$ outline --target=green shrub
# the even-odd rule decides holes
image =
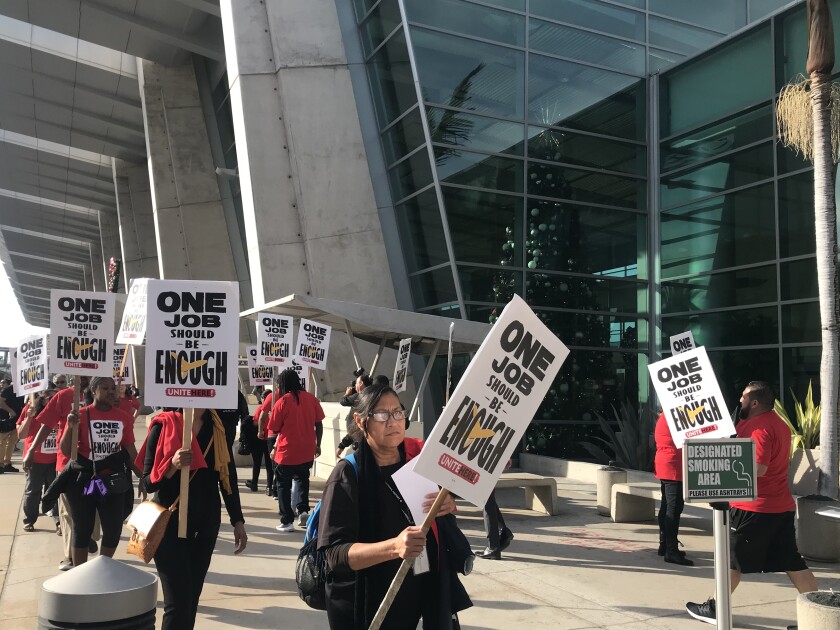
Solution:
[[[821,410],[820,405],[814,405],[812,391],[812,385],[810,380],[804,407],[791,391],[795,404],[796,418],[796,427],[791,421],[786,411],[779,400],[775,401],[775,411],[788,426],[792,433],[791,456],[796,448],[812,449],[819,445],[820,437],[820,430]]]

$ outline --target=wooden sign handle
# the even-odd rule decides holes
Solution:
[[[402,562],[371,623],[368,630],[379,630],[405,579],[415,560],[414,558],[405,558]],[[449,495],[449,490],[442,488],[426,516],[421,528],[424,535],[427,534],[443,502]]]
[[[190,468],[182,468],[180,480],[180,495],[178,533],[179,538],[187,538],[188,503],[189,499],[188,495],[190,476]],[[182,448],[187,449],[191,448],[192,440],[192,430],[194,409],[188,408],[183,410],[183,425]]]
[[[119,394],[119,388],[122,384],[124,369],[132,346],[127,343],[124,347],[124,351],[123,356],[120,367],[118,378],[116,383],[118,392]]]
[[[72,429],[71,438],[71,446],[70,461],[76,462],[78,451],[79,427],[78,421]],[[81,390],[80,377],[76,376],[74,379],[74,392],[72,408],[72,413],[78,415],[80,407],[80,400]]]

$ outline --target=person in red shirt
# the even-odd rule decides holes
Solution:
[[[323,432],[322,421],[325,415],[317,398],[304,390],[296,371],[290,367],[281,373],[279,379],[279,398],[271,411],[267,429],[277,435],[274,459],[276,463],[275,480],[278,490],[281,521],[276,530],[283,532],[293,532],[295,515],[291,504],[292,485],[294,479],[299,482],[299,498],[296,507],[299,526],[305,526],[309,511],[309,473],[315,459],[320,453],[320,444]]]
[[[131,416],[133,420],[136,420],[140,412],[141,406],[138,398],[132,395],[128,389],[127,385],[121,384],[118,388],[118,407]]]
[[[40,514],[40,504],[42,493],[54,480],[56,476],[55,464],[57,449],[57,431],[53,431],[34,453],[32,466],[26,471],[26,482],[24,491],[23,514],[24,531],[31,532],[35,530],[35,524]],[[24,456],[28,453],[32,446],[33,439],[42,425],[36,418],[53,396],[58,392],[54,389],[49,389],[37,394],[34,401],[26,404],[18,420],[18,433],[24,440]],[[61,527],[57,510],[53,508],[48,514],[53,518],[57,532],[61,535]]]
[[[748,502],[731,502],[730,507],[731,588],[733,592],[740,582],[742,574],[784,572],[801,594],[818,590],[816,579],[798,552],[795,530],[795,504],[788,485],[788,472],[791,442],[790,430],[774,411],[775,395],[771,387],[763,381],[752,381],[744,389],[740,401],[740,421],[735,428],[739,438],[752,438],[755,442],[757,466],[757,500]],[[712,624],[716,623],[715,598],[709,598],[705,603],[688,602],[685,609],[694,618]]]
[[[268,440],[259,438],[259,426],[261,422],[265,425],[268,415],[266,407],[270,410],[271,392],[262,392],[262,399],[253,416],[253,426],[250,430],[250,447],[253,464],[251,480],[245,480],[244,485],[254,492],[258,491],[258,482],[260,471],[264,463],[266,471],[266,495],[271,496],[276,496],[274,489],[274,466],[269,454]]]
[[[678,534],[680,519],[684,506],[682,483],[682,449],[677,449],[671,435],[664,413],[660,413],[655,428],[654,434],[656,446],[655,465],[655,477],[661,481],[661,502],[658,517],[660,536],[658,555],[664,556],[665,562],[687,566],[693,566],[693,562],[685,557],[685,553],[679,550]]]
[[[111,377],[96,377],[91,380],[89,388],[94,403],[79,410],[78,414],[68,413],[66,428],[60,439],[60,449],[64,456],[69,458],[72,445],[73,428],[78,425],[78,459],[70,465],[79,470],[79,479],[68,484],[65,493],[72,520],[72,558],[74,567],[87,561],[89,543],[94,526],[95,514],[99,515],[102,531],[101,554],[112,558],[118,544],[125,514],[126,501],[125,492],[131,492],[130,466],[136,457],[134,446],[133,420],[129,415],[114,406],[116,387]],[[114,474],[123,475],[126,487],[121,491],[114,487],[103,491],[102,484]]]

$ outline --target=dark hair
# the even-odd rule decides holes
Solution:
[[[261,402],[267,399],[267,398],[272,392],[269,390],[264,390],[259,394],[260,396],[260,400]]]
[[[366,387],[369,387],[373,385],[373,381],[371,379],[369,375],[363,374],[358,377]]]
[[[303,390],[301,382],[297,372],[292,368],[287,368],[280,373],[279,378],[279,393],[281,396],[289,393],[293,393],[297,401],[299,401],[299,392]]]
[[[750,381],[747,386],[749,399],[757,401],[763,408],[771,409],[774,407],[776,398],[775,394],[771,386],[767,383],[763,381]]]
[[[381,374],[374,377],[373,382],[374,386],[385,387],[390,387],[390,381],[388,377]]]
[[[397,392],[389,386],[380,386],[374,384],[360,392],[352,408],[352,412],[362,417],[366,427],[367,419],[374,410],[383,396],[391,393],[399,399]],[[350,434],[356,442],[364,438],[363,433],[354,422],[349,429]]]

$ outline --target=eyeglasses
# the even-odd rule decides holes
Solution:
[[[66,385],[68,381],[64,380],[58,380],[54,382],[56,383],[54,384],[61,385]]]
[[[378,411],[367,414],[368,416],[377,422],[386,423],[392,418],[397,422],[405,419],[406,415],[404,410],[400,409],[393,411]]]

